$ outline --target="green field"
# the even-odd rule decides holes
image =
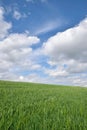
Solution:
[[[0,81],[0,130],[87,130],[87,88],[77,87],[58,86],[54,85],[32,84],[34,83],[22,83],[10,82]]]

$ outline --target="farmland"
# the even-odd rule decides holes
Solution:
[[[52,85],[47,85],[31,83],[11,82],[4,81],[0,81],[0,130],[87,130],[87,88],[77,87],[62,86]]]

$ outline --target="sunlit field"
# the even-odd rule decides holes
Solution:
[[[29,83],[9,82],[4,81],[0,81],[0,130],[87,130],[87,88],[78,87],[62,86],[52,85],[48,85]]]

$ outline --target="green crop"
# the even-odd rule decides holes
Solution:
[[[40,84],[28,83],[12,82],[0,81],[0,130],[87,130],[87,88],[77,87],[60,86],[54,85],[46,85]]]

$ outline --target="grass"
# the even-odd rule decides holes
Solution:
[[[0,81],[0,130],[87,130],[87,88],[75,87],[60,86],[52,85],[35,84],[31,83],[20,83],[12,82]]]

